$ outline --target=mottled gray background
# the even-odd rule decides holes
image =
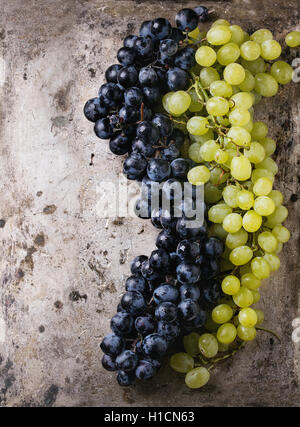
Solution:
[[[116,386],[115,374],[106,372],[101,368],[99,342],[109,330],[109,319],[114,312],[123,289],[124,277],[129,274],[128,260],[141,253],[149,253],[153,248],[157,231],[147,222],[136,219],[109,222],[96,216],[97,183],[111,179],[121,170],[122,160],[109,153],[107,143],[99,140],[93,134],[92,124],[83,119],[82,108],[86,100],[96,95],[107,66],[115,62],[116,52],[124,36],[136,32],[142,20],[162,16],[174,20],[175,12],[183,6],[196,6],[196,1],[89,0],[2,0],[0,18],[1,85],[0,90],[0,189],[1,283],[0,292],[3,316],[6,324],[6,340],[0,344],[0,406],[130,406],[277,405],[299,405],[299,348],[291,340],[293,318],[299,317],[299,191],[299,83],[283,88],[274,99],[265,100],[258,109],[257,119],[265,119],[270,127],[270,134],[278,143],[277,157],[280,168],[276,188],[283,190],[290,214],[287,224],[293,235],[281,256],[282,268],[264,286],[260,307],[266,311],[266,325],[276,330],[282,337],[281,345],[263,333],[241,353],[215,370],[209,385],[198,391],[190,391],[183,385],[183,377],[165,367],[156,378],[145,385],[139,384],[125,391]],[[299,29],[299,0],[232,0],[201,3],[215,8],[215,16],[226,18],[248,30],[265,27],[271,29],[280,41],[289,30]],[[300,53],[300,49],[284,52],[289,62]],[[95,154],[93,167],[89,164],[91,153]]]

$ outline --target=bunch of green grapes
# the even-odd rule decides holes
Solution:
[[[188,133],[190,138],[189,156],[197,165],[188,172],[188,181],[195,185],[204,185],[205,200],[209,206],[208,218],[211,223],[210,234],[223,239],[226,248],[223,254],[222,271],[230,271],[222,280],[222,290],[226,297],[213,309],[204,334],[193,332],[184,338],[185,353],[178,353],[172,356],[170,364],[175,371],[185,373],[187,387],[198,388],[206,384],[210,375],[209,371],[216,361],[223,358],[220,354],[225,352],[225,357],[235,353],[241,344],[253,340],[256,336],[256,330],[264,319],[263,311],[250,307],[259,301],[261,281],[267,278],[281,266],[278,254],[290,237],[290,231],[282,224],[288,216],[287,208],[283,204],[283,194],[272,187],[279,168],[272,157],[276,148],[276,142],[268,136],[268,126],[260,121],[253,121],[254,107],[264,97],[274,96],[278,92],[279,84],[285,85],[292,80],[293,70],[289,64],[278,59],[282,49],[269,30],[261,29],[249,36],[241,27],[222,20],[217,20],[205,35],[197,29],[189,34],[190,42],[194,44],[201,40],[195,53],[197,65],[192,71],[194,81],[188,90],[168,93],[163,97],[163,106]],[[286,44],[298,47],[300,32],[293,32],[286,36]]]

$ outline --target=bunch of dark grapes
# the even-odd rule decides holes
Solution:
[[[131,276],[126,280],[124,293],[118,306],[118,312],[111,320],[112,333],[104,337],[100,346],[103,352],[102,366],[109,371],[118,371],[117,380],[121,386],[129,386],[137,379],[146,380],[152,378],[160,367],[161,360],[169,348],[184,334],[203,327],[207,319],[207,312],[222,296],[219,278],[219,258],[224,249],[223,244],[218,238],[208,236],[206,219],[200,227],[188,227],[192,218],[188,214],[195,205],[196,191],[192,192],[192,198],[179,200],[181,216],[174,215],[175,204],[174,189],[177,184],[181,189],[194,162],[179,155],[185,138],[184,133],[173,126],[173,122],[167,115],[157,112],[163,95],[170,91],[186,90],[190,82],[189,69],[195,65],[194,50],[185,42],[187,33],[195,29],[199,23],[207,19],[207,9],[200,6],[194,9],[182,9],[176,16],[176,29],[164,18],[146,21],[141,25],[139,36],[130,35],[125,38],[124,45],[117,53],[119,63],[109,67],[105,74],[107,82],[100,87],[99,96],[88,101],[84,108],[85,117],[95,123],[94,129],[97,136],[102,139],[110,139],[109,148],[115,155],[127,155],[122,169],[128,179],[142,181],[142,194],[147,194],[137,201],[136,214],[143,218],[151,218],[153,225],[161,230],[156,241],[157,250],[153,251],[149,258],[144,255],[137,256],[131,263]],[[151,208],[151,195],[153,191],[153,183],[164,183],[159,190],[159,207]],[[163,199],[169,201],[169,209],[164,209]]]
[[[219,258],[224,249],[223,243],[215,237],[208,237],[206,223],[198,228],[188,228],[188,219],[182,218],[167,222],[161,218],[162,230],[158,236],[156,242],[157,249],[152,252],[149,258],[144,255],[137,256],[131,263],[131,276],[125,281],[125,291],[118,306],[118,312],[111,320],[112,333],[104,337],[100,346],[104,354],[102,361],[103,367],[110,371],[118,371],[117,380],[121,386],[131,385],[136,379],[145,380],[152,378],[160,367],[161,360],[170,346],[185,334],[193,330],[202,329],[207,319],[207,313],[211,308],[222,296],[220,282],[218,278],[219,268]]]

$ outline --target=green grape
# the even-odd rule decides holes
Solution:
[[[235,315],[233,319],[233,324],[237,327],[239,324],[238,315]]]
[[[237,63],[232,63],[228,65],[224,68],[223,74],[224,80],[228,82],[229,84],[234,85],[238,85],[242,83],[244,81],[245,77],[245,71],[243,67],[239,64]]]
[[[182,373],[187,373],[193,369],[194,367],[194,359],[189,354],[182,352],[175,354],[171,356],[170,360],[170,364],[171,368],[177,372]]]
[[[237,334],[239,338],[243,341],[251,341],[255,339],[256,335],[256,329],[253,327],[249,328],[242,325],[239,325],[237,328]]]
[[[191,332],[191,333],[185,336],[184,336],[183,340],[184,348],[187,354],[193,357],[194,357],[199,353],[198,342],[200,336],[199,334],[195,332]]]
[[[253,302],[253,295],[251,290],[243,286],[241,286],[238,292],[232,297],[234,302],[238,307],[245,308],[251,306]]]
[[[278,243],[278,247],[276,253],[277,254],[278,254],[282,251],[283,245],[282,243]]]
[[[239,323],[243,326],[249,328],[254,327],[257,323],[257,319],[258,321],[257,315],[254,309],[248,307],[240,310],[238,317],[239,319]]]
[[[285,227],[281,225],[277,224],[272,230],[272,233],[276,238],[278,242],[282,243],[286,243],[290,238],[290,234],[289,230]]]
[[[245,69],[245,78],[243,82],[239,85],[240,90],[244,92],[250,92],[254,89],[255,85],[255,79],[253,75],[249,70]]]
[[[188,133],[195,135],[199,135],[197,136],[203,135],[208,132],[208,127],[207,127],[209,124],[208,120],[204,117],[199,116],[195,116],[188,120],[186,127],[187,126]]]
[[[281,192],[277,190],[272,190],[268,195],[273,201],[275,205],[276,208],[280,206],[283,202],[283,196]]]
[[[222,116],[226,114],[229,110],[229,105],[228,101],[224,98],[220,97],[211,97],[206,103],[206,109],[208,113],[214,116]]]
[[[276,163],[272,158],[268,157],[266,157],[263,161],[256,165],[255,167],[261,169],[266,169],[270,171],[274,175],[276,175],[278,171],[278,167]]]
[[[234,295],[239,291],[240,287],[240,281],[236,276],[232,275],[228,275],[223,279],[221,287],[224,294],[229,295]]]
[[[237,195],[239,192],[240,191],[238,187],[234,185],[229,185],[225,187],[222,194],[223,196],[223,198],[226,204],[232,208],[234,208],[238,206],[237,201]]]
[[[266,177],[270,179],[273,183],[274,181],[274,176],[270,170],[264,169],[259,168],[254,170],[253,171],[251,177],[251,182],[252,180],[253,184],[260,178],[262,177]]]
[[[270,30],[266,29],[260,29],[256,31],[250,36],[250,39],[258,43],[258,44],[262,44],[264,42],[268,40],[272,40],[273,38],[273,36]]]
[[[209,30],[206,37],[208,42],[213,45],[221,45],[225,44],[229,42],[231,38],[231,33],[229,28],[225,25],[216,25]]]
[[[279,57],[281,53],[282,50],[280,45],[277,41],[273,40],[265,40],[261,45],[261,56],[266,60],[270,61],[275,59]]]
[[[270,273],[270,267],[267,261],[262,257],[256,257],[252,259],[251,264],[251,268],[252,272],[257,278],[261,280],[269,277]]]
[[[255,182],[253,187],[253,191],[256,196],[265,196],[269,194],[271,192],[273,184],[271,180],[269,178],[263,177],[261,178],[260,178]]]
[[[212,129],[210,127],[208,131],[206,134],[202,135],[189,135],[192,142],[204,143],[205,141],[214,139],[214,134]]]
[[[228,270],[232,270],[234,267],[231,262],[227,259],[225,259],[221,258],[220,265],[220,271],[223,272],[227,272]]]
[[[236,327],[233,324],[229,323],[224,323],[226,324],[222,324],[218,329],[217,334],[217,338],[220,343],[225,344],[229,344],[233,342],[235,340],[237,333]]]
[[[206,368],[202,367],[197,367],[188,372],[185,377],[185,382],[188,388],[195,389],[203,387],[208,382],[210,378],[210,374],[208,370]]]
[[[250,178],[252,169],[250,161],[245,157],[243,156],[237,156],[232,159],[231,164],[231,173],[234,178],[240,181],[244,181],[249,179]]]
[[[286,37],[285,38],[285,43],[290,47],[298,47],[300,44],[300,32],[298,31],[293,31],[289,33],[288,33]]]
[[[220,343],[218,343],[219,347],[219,352],[222,353],[227,352],[229,349],[229,345]]]
[[[259,163],[263,161],[265,157],[265,150],[263,146],[259,143],[254,141],[255,142],[251,142],[249,149],[244,149],[244,156],[248,158],[250,161],[250,162],[255,164]]]
[[[288,215],[288,211],[286,207],[282,205],[276,208],[275,208],[274,212],[269,216],[265,224],[268,228],[270,223],[273,226],[270,228],[274,228],[277,224],[282,224],[280,223],[284,222]]]
[[[209,181],[210,176],[210,172],[208,168],[206,166],[202,165],[201,166],[197,166],[189,170],[187,177],[188,181],[193,185],[200,185],[204,184]]]
[[[206,67],[202,69],[200,73],[200,81],[203,87],[209,87],[211,83],[217,80],[220,80],[220,76],[218,72],[215,68],[210,67]]]
[[[265,252],[270,253],[275,252],[277,248],[278,242],[276,238],[272,233],[268,231],[264,231],[258,235],[258,243],[259,245]]]
[[[207,141],[201,146],[200,151],[200,155],[204,161],[208,161],[209,162],[213,160],[218,149],[219,149],[219,145],[213,140],[208,140],[210,141]]]
[[[235,85],[232,86],[233,95],[234,95],[240,92],[239,86]]]
[[[212,318],[214,322],[218,324],[222,324],[227,322],[231,319],[233,315],[233,311],[231,307],[229,305],[225,304],[221,304],[217,306],[212,310]]]
[[[201,111],[203,107],[203,103],[200,101],[198,96],[195,90],[196,89],[191,89],[193,90],[190,90],[189,94],[191,98],[191,103],[189,107],[189,111],[193,112],[197,112]]]
[[[257,321],[256,325],[259,325],[263,323],[264,319],[264,314],[262,310],[258,309],[254,309],[254,310],[256,313],[257,317]]]
[[[209,230],[210,231],[210,235],[213,236],[219,237],[221,240],[225,240],[228,234],[225,230],[224,230],[222,225],[218,223],[214,223],[216,224],[212,224]],[[210,184],[209,182],[208,184]]]
[[[225,127],[229,126],[230,124],[229,119],[225,116],[217,116],[216,119],[217,122]]]
[[[179,116],[181,115],[186,111],[187,111],[191,103],[191,99],[190,95],[186,92],[181,90],[174,93],[172,95],[168,100],[168,108],[172,115]]]
[[[240,54],[240,50],[238,45],[234,43],[228,43],[221,47],[220,47],[217,53],[217,59],[220,64],[224,66],[234,62],[239,58]]]
[[[271,215],[274,211],[275,209],[275,205],[273,201],[273,200],[266,196],[260,196],[256,198],[254,202],[254,211],[258,214],[262,216],[267,216]]]
[[[254,274],[249,272],[250,273],[246,273],[241,276],[241,285],[251,290],[255,290],[259,288],[261,286],[261,282]]]
[[[195,162],[195,163],[199,163],[203,160],[200,153],[201,145],[200,143],[196,142],[190,145],[188,153],[189,154],[189,158]]]
[[[250,261],[253,256],[253,252],[251,248],[247,246],[240,246],[235,248],[231,251],[229,259],[234,265],[238,266],[246,264]]]
[[[249,111],[245,109],[239,108],[241,107],[235,107],[229,114],[229,119],[230,123],[234,126],[243,126],[247,124],[250,121],[251,117]]]
[[[224,173],[224,172],[221,168],[217,167],[215,167],[211,172],[210,182],[213,184],[218,185],[224,183],[228,179],[229,175],[228,173]]]
[[[243,185],[244,189],[251,192],[253,191],[253,182],[252,184],[251,180],[249,180],[243,183]]]
[[[227,134],[227,137],[231,139],[236,144],[240,146],[245,147],[249,146],[251,141],[251,136],[249,132],[242,127],[240,126],[232,126]]]
[[[171,97],[175,92],[169,92],[163,96],[162,101],[163,106],[166,111],[170,114],[171,114],[171,112],[169,108],[169,101]]]
[[[188,31],[188,36],[194,39],[198,39],[200,34],[200,31],[198,27],[196,27],[193,31],[189,32]]]
[[[278,91],[278,84],[276,80],[275,80],[273,76],[267,73],[259,73],[255,75],[255,91],[265,97],[271,97],[275,95]]]
[[[276,61],[276,62],[272,64],[270,71],[271,74],[275,79],[278,83],[283,84],[283,85],[288,83],[292,80],[293,74],[293,69],[290,65],[283,61]]]
[[[232,209],[224,203],[220,203],[211,207],[208,212],[208,217],[211,222],[216,223],[222,223],[225,217],[232,212]]]
[[[223,223],[223,229],[229,233],[236,233],[241,229],[242,225],[242,217],[240,214],[236,213],[231,213],[224,218]]]
[[[204,326],[206,327],[204,328],[213,333],[215,333],[216,332],[219,326],[219,325],[214,322],[213,321],[210,314],[209,313],[208,318]]]
[[[264,147],[266,154],[266,156],[270,156],[271,155],[275,152],[276,148],[276,142],[271,138],[267,137],[260,141],[260,142],[263,147]]]
[[[218,342],[214,335],[206,333],[200,336],[198,342],[199,349],[202,354],[207,358],[210,358],[215,357],[218,352]]]
[[[234,103],[234,107],[239,107],[248,110],[253,104],[253,99],[250,93],[244,92],[238,92],[231,97],[231,101],[232,99]]]
[[[202,46],[197,49],[195,56],[196,62],[203,67],[209,67],[214,64],[217,58],[217,55],[214,49],[210,47],[206,46]]]
[[[249,210],[254,204],[254,196],[252,192],[250,191],[245,190],[241,190],[237,195],[237,203],[239,208],[245,210]]]
[[[253,295],[253,304],[255,304],[259,302],[261,297],[260,294],[260,292],[256,290],[251,290],[251,291]]]
[[[280,265],[280,260],[278,256],[274,254],[272,254],[268,253],[264,255],[263,258],[268,264],[270,268],[270,271],[273,272],[279,269]],[[280,242],[279,246],[281,244]]]
[[[230,252],[229,248],[227,247],[225,247],[225,249],[222,254],[221,256],[223,260],[224,259],[230,262],[229,260]]]
[[[248,239],[248,234],[245,230],[241,229],[238,232],[234,233],[229,233],[226,238],[226,246],[230,249],[234,249],[240,246],[244,246],[247,243]]]
[[[242,28],[240,26],[236,25],[231,25],[229,28],[231,32],[231,41],[239,46],[243,43],[244,39],[244,32]]]
[[[262,99],[262,95],[259,94],[253,90],[251,93],[253,94],[254,98],[254,104],[252,105],[257,105],[261,100]]]
[[[251,132],[253,128],[253,122],[251,118],[250,119],[245,125],[241,126],[251,134]],[[251,117],[251,113],[249,110],[250,115]]]
[[[215,21],[212,25],[212,27],[214,27],[218,25],[221,25],[230,26],[230,24],[227,20],[223,19],[219,19]]]
[[[228,159],[225,163],[225,165],[229,168],[230,168],[232,159],[236,156],[236,152],[237,154],[236,148],[226,148],[226,151],[228,155]]]
[[[241,60],[241,65],[246,69],[251,72],[254,76],[258,73],[264,73],[267,67],[267,65],[263,59],[263,58],[260,57],[253,61],[248,61],[244,59]]]
[[[251,232],[252,233],[258,230],[260,227],[262,223],[262,216],[253,210],[248,210],[243,217],[243,227],[247,232]]]
[[[229,157],[227,152],[221,149],[218,149],[215,154],[214,160],[217,162],[215,163],[224,164],[227,162],[228,158]]]
[[[232,86],[223,80],[216,80],[210,84],[210,93],[214,96],[219,97],[217,96],[228,98],[232,95]]]
[[[218,202],[222,197],[222,191],[217,187],[210,182],[207,182],[204,187],[204,199],[206,203],[213,204]]]
[[[261,48],[259,44],[257,42],[253,41],[245,41],[240,47],[241,57],[248,61],[253,61],[257,59],[260,56],[261,52]]]
[[[258,121],[259,122],[254,122],[253,127],[251,134],[253,141],[261,141],[266,137],[268,132],[268,128],[266,124],[264,122]]]

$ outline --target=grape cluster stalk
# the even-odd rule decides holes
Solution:
[[[291,235],[282,224],[288,215],[281,192],[272,188],[278,168],[272,157],[277,143],[268,136],[268,126],[260,121],[253,121],[255,105],[263,98],[275,96],[279,88],[292,80],[293,68],[280,59],[281,47],[268,29],[260,29],[249,35],[239,26],[222,19],[215,21],[207,32],[200,32],[201,23],[208,20],[209,12],[203,5],[192,9],[183,9],[176,15],[174,28],[165,17],[143,22],[138,36],[128,35],[117,54],[119,63],[109,67],[105,74],[107,82],[101,86],[97,97],[87,101],[84,110],[85,117],[93,122],[96,135],[102,139],[110,139],[109,148],[115,155],[126,155],[122,171],[128,179],[140,181],[148,197],[139,199],[135,208],[138,216],[151,219],[153,225],[162,230],[156,240],[157,249],[150,256],[140,255],[131,262],[131,276],[126,280],[125,289],[116,314],[111,321],[112,334],[106,335],[100,346],[104,354],[102,362],[104,369],[118,371],[117,380],[121,386],[131,385],[136,379],[145,380],[152,378],[160,367],[162,359],[173,344],[181,340],[185,351],[173,354],[169,362],[175,371],[185,374],[185,383],[190,388],[200,388],[208,382],[211,368],[218,362],[232,356],[249,341],[254,339],[264,320],[263,311],[250,307],[259,301],[261,282],[280,267],[278,254]],[[187,180],[194,190],[199,186],[204,186],[205,221],[201,227],[189,228],[187,210],[196,204],[197,192],[192,190],[190,200],[180,200],[180,217],[175,216],[174,186],[181,188]],[[171,208],[151,207],[152,183],[162,183],[158,199],[167,198]],[[298,31],[287,34],[285,43],[294,48],[300,44]]]

